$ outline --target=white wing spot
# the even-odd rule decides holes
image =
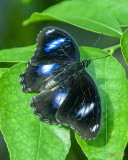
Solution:
[[[93,102],[91,104],[83,105],[79,110],[76,116],[76,117],[81,116],[79,117],[83,118],[92,111],[95,105]]]
[[[92,132],[95,132],[99,126],[99,124],[96,124],[96,126],[95,124],[93,128],[90,128],[91,133]]]
[[[46,34],[47,35],[48,35],[53,32],[55,31],[55,29],[51,29],[47,31]]]

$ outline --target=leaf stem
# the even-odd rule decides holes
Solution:
[[[113,54],[115,50],[119,49],[121,46],[122,45],[118,44],[107,48],[102,49],[105,51],[109,51],[111,56]]]

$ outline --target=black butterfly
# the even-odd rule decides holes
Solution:
[[[101,105],[100,96],[96,86],[93,80],[89,75],[89,74],[83,69],[89,65],[90,61],[86,60],[80,61],[80,55],[77,44],[73,38],[66,32],[58,28],[52,27],[46,27],[40,32],[37,38],[37,43],[36,50],[33,56],[29,62],[26,71],[20,75],[21,79],[21,83],[24,92],[41,92],[33,97],[31,101],[31,106],[34,110],[35,114],[38,115],[41,121],[46,121],[50,123],[61,124],[67,126],[71,128],[75,131],[84,139],[91,139],[95,138],[98,134],[100,129],[102,113],[101,112]]]

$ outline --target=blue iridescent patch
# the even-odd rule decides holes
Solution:
[[[95,104],[92,102],[91,104],[83,105],[82,106],[77,113],[76,117],[80,117],[83,118],[91,112],[94,108]]]
[[[61,89],[57,91],[54,96],[53,100],[53,104],[54,108],[57,108],[58,109],[64,101],[68,94],[68,90],[63,90]]]
[[[45,45],[48,46],[44,49],[46,52],[50,52],[52,50],[50,49],[55,49],[59,47],[66,39],[67,38],[63,38],[62,37],[58,38],[54,40],[53,40]]]
[[[56,64],[45,64],[47,65],[43,65],[39,66],[38,70],[37,71],[39,75],[47,76],[54,72],[56,68],[57,69],[60,65]]]

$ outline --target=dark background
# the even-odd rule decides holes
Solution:
[[[48,26],[54,26],[59,27],[65,30],[71,34],[75,39],[77,41],[78,45],[84,46],[88,46],[93,47],[96,41],[99,36],[99,34],[98,34],[75,27],[74,26],[63,23],[50,21],[51,22],[40,22],[31,24],[27,26],[23,26],[22,24],[24,20],[28,19],[33,12],[41,12],[48,7],[52,5],[60,2],[62,0],[36,0],[38,1],[30,0],[0,0],[0,49],[12,48],[17,47],[21,47],[35,44],[36,42],[36,37],[39,32],[43,27]],[[86,160],[86,158],[81,149],[75,140],[73,131],[71,132],[72,146],[68,155],[67,156],[66,160]],[[105,48],[116,44],[119,44],[119,40],[118,38],[114,38],[102,35],[98,43],[95,47],[101,48]],[[5,143],[2,135],[0,132],[0,160],[9,160],[9,154]],[[126,71],[127,77],[128,79],[128,69],[126,64],[121,54],[121,52],[119,48],[114,54],[114,55],[123,66],[124,67]],[[124,160],[128,159],[128,146],[125,150],[125,155]],[[2,65],[1,62],[0,65]],[[124,27],[123,30],[125,29]]]

